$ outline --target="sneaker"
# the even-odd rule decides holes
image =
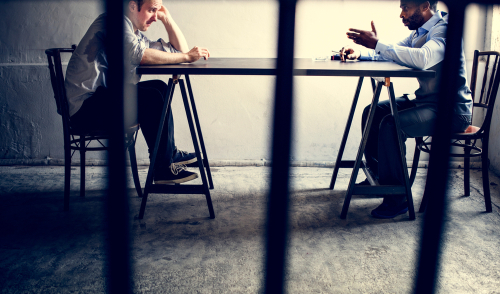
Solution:
[[[197,161],[197,158],[195,153],[189,153],[186,151],[176,149],[174,154],[172,157],[172,163],[180,164],[184,165],[192,163]]]
[[[404,203],[394,206],[395,205],[390,205],[386,203],[383,203],[376,208],[376,209],[372,210],[371,215],[376,218],[387,219],[396,217],[398,215],[406,213],[408,210],[408,204],[409,203],[405,202]]]
[[[159,172],[155,172],[154,179],[154,184],[176,184],[183,183],[195,179],[199,176],[195,173],[187,171],[185,165],[176,163],[172,163],[169,169]]]

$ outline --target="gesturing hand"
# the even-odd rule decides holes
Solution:
[[[348,33],[346,33],[349,39],[352,39],[355,43],[371,49],[375,49],[376,46],[378,41],[377,33],[374,24],[373,20],[371,23],[372,31],[367,31],[350,28]]]
[[[199,47],[195,46],[195,47],[190,50],[190,51],[186,53],[187,55],[187,62],[194,62],[198,60],[203,57],[206,61],[210,56],[210,54],[207,48]]]

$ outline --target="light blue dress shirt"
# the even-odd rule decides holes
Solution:
[[[85,100],[91,96],[100,85],[106,87],[106,77],[108,65],[106,57],[104,45],[105,31],[105,14],[101,14],[91,25],[74,52],[68,64],[66,73],[65,84],[70,116],[76,113],[80,108]],[[146,48],[156,49],[172,53],[181,53],[170,44],[160,38],[156,41],[152,41],[139,31],[134,32],[132,23],[128,17],[124,16],[124,48],[125,56],[130,62],[126,62],[126,72],[125,81],[131,83],[135,84],[140,81],[140,76],[135,73],[136,67],[140,64]]]
[[[429,69],[436,71],[436,78],[417,78],[420,88],[415,91],[416,99],[413,101],[418,104],[423,103],[438,103],[439,94],[439,83],[441,75],[441,64],[444,58],[446,42],[446,33],[448,22],[448,16],[446,12],[437,11],[426,23],[416,30],[412,31],[408,37],[401,41],[395,44],[385,44],[383,40],[379,40],[376,46],[375,50],[362,50],[360,60],[391,60],[401,65],[422,70]],[[466,70],[465,56],[462,48],[461,61],[461,66],[459,74],[460,78],[460,86],[454,112],[459,115],[472,115],[472,99],[471,92],[468,86]]]

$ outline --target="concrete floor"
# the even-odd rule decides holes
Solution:
[[[204,195],[150,195],[144,220],[137,220],[140,202],[131,186],[132,257],[134,270],[134,293],[262,293],[266,202],[270,169],[266,167],[215,167],[213,171],[215,189],[211,192],[217,219],[209,219]],[[406,214],[391,220],[380,220],[370,217],[370,211],[380,203],[381,199],[353,198],[347,220],[340,220],[339,216],[350,171],[342,169],[336,191],[327,190],[332,170],[325,168],[293,168],[291,177],[293,184],[290,209],[291,227],[287,256],[286,293],[412,293],[423,215],[417,212],[417,221],[409,221]],[[106,291],[103,210],[106,173],[103,167],[89,167],[87,171],[87,194],[85,198],[78,197],[79,173],[74,167],[70,212],[62,212],[63,182],[63,167],[0,166],[0,199],[2,204],[0,219],[0,293],[101,293]],[[480,171],[473,170],[470,197],[463,197],[462,170],[451,171],[450,211],[444,236],[444,250],[437,293],[500,293],[500,180],[490,173],[494,213],[484,213]],[[417,209],[422,196],[426,170],[420,169],[413,191]],[[144,184],[147,171],[144,166],[139,175]]]

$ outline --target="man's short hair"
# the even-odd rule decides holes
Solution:
[[[140,11],[142,6],[144,2],[144,0],[131,0],[135,2],[136,2],[136,3],[138,7],[138,11]]]
[[[426,3],[424,2],[429,2],[430,4],[430,9],[435,12],[436,10],[437,12],[437,2],[439,1],[433,1],[425,0],[427,1],[421,0],[414,0],[415,3],[420,5],[421,4]]]

